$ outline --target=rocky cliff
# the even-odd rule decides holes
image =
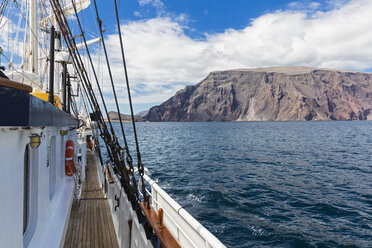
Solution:
[[[111,111],[108,113],[111,121],[116,122],[120,122],[118,113],[114,111]],[[121,117],[122,121],[128,122],[132,121],[131,115],[121,114]],[[142,117],[137,115],[134,115],[134,119],[136,122],[140,122],[144,121]]]
[[[206,79],[194,86],[187,86],[161,105],[151,108],[144,118],[150,121],[257,121],[314,120],[372,120],[372,73],[348,72],[324,69],[319,69],[304,67],[274,67],[266,68],[239,70],[219,71],[210,73]]]

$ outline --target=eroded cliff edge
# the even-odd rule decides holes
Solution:
[[[160,105],[152,108],[144,118],[150,121],[257,121],[314,120],[372,120],[372,73],[348,72],[324,69],[319,69],[304,67],[273,67],[267,68],[233,70],[212,72],[205,79],[195,86],[188,86]]]

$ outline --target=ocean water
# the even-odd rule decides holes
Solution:
[[[137,123],[138,133],[143,162],[148,169],[151,177],[169,194],[228,247],[372,247],[372,121],[356,122],[214,122],[192,123]],[[133,136],[130,123],[124,123],[134,158]],[[120,130],[118,122],[114,124],[118,134]]]

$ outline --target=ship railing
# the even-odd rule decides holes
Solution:
[[[151,198],[151,204],[155,211],[159,211],[160,208],[163,209],[164,217],[164,222],[167,227],[172,233],[182,247],[186,247],[209,248],[213,247],[220,248],[225,247],[220,241],[192,216],[170,196],[153,180],[146,174],[144,176],[145,181],[150,185],[151,191],[146,189]]]
[[[165,220],[167,217],[176,227],[176,232],[173,231],[173,227],[172,229],[170,229],[176,240],[180,242],[180,233],[181,231],[185,238],[186,237],[188,241],[192,246],[193,247],[198,247],[186,233],[182,229],[177,223],[171,216],[172,215],[168,214],[168,211],[164,211],[166,212],[163,212],[166,216]],[[161,208],[163,208],[161,204],[156,200],[153,198],[151,193],[146,187],[146,190],[147,194],[151,197],[152,201],[152,205],[155,210],[157,211]],[[139,190],[141,196],[143,196],[143,194]],[[208,247],[206,242],[205,247]],[[166,220],[166,224],[167,226],[167,222]],[[148,182],[146,179],[145,180]]]

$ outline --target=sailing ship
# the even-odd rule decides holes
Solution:
[[[0,74],[0,166],[1,198],[0,247],[226,247],[148,176],[142,162],[134,118],[118,12],[117,1],[113,0],[123,63],[123,77],[126,81],[136,148],[136,158],[132,158],[121,119],[120,124],[121,133],[117,134],[110,120],[100,84],[99,73],[88,47],[98,42],[103,48],[117,110],[121,116],[109,59],[105,48],[104,23],[100,18],[96,0],[72,0],[68,3],[56,0],[32,0],[28,1],[4,0],[0,6],[0,56],[3,62]],[[87,41],[80,13],[89,7],[94,9],[100,36]],[[72,31],[72,23],[79,28]]]

